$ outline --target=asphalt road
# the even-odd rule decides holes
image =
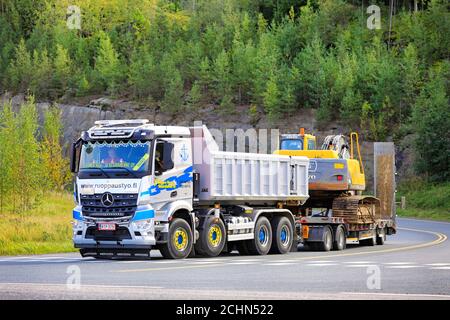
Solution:
[[[77,253],[12,257],[0,257],[0,299],[312,299],[450,299],[450,244],[446,237],[450,235],[450,223],[445,223],[405,219],[398,219],[400,229],[397,235],[388,237],[385,245],[372,247],[349,246],[346,251],[316,252],[300,251],[283,255],[253,256],[240,256],[236,253],[215,258],[195,258],[174,261],[162,259],[158,251],[153,251],[151,260],[96,260],[92,258],[82,259]]]

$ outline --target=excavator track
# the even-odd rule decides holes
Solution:
[[[339,217],[344,218],[347,223],[356,224],[369,224],[373,223],[380,218],[380,202],[377,198],[370,196],[341,196],[334,199],[332,205],[332,211],[334,217]]]

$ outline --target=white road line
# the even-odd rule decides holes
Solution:
[[[268,266],[280,266],[289,265],[293,265],[296,263],[285,262],[281,262],[279,263],[263,263],[263,265]]]
[[[312,261],[308,261],[308,263],[319,263],[317,264],[326,263],[334,263],[338,261],[333,260],[335,261],[331,260],[310,260]]]
[[[450,266],[450,263],[434,263],[430,264],[425,264],[428,266],[437,266],[435,267],[444,266]]]
[[[257,264],[257,262],[231,262],[227,264],[225,265],[248,265]]]
[[[416,264],[413,262],[391,262],[387,263],[382,263],[385,265],[407,265]]]
[[[373,264],[376,262],[370,261],[353,261],[349,262],[344,262],[342,263],[349,264],[359,264],[357,265],[364,264]]]
[[[403,269],[420,268],[425,266],[417,265],[398,265],[396,266],[388,266],[385,268],[396,269]]]
[[[310,263],[306,264],[308,266],[319,267],[332,266],[339,265],[336,263]]]
[[[429,269],[436,270],[450,270],[450,266],[446,266],[448,267],[432,267]]]
[[[373,263],[375,264],[360,264],[346,265],[346,267],[353,268],[365,268],[372,267],[378,264]]]

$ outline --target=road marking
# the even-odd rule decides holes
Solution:
[[[262,265],[269,266],[281,266],[288,265],[292,265],[295,263],[285,262],[275,262],[273,263],[265,263]]]
[[[411,262],[390,262],[388,263],[384,263],[382,264],[389,265],[404,265],[415,264]]]
[[[257,264],[257,262],[231,262],[226,265],[250,265]]]
[[[158,271],[175,270],[182,269],[201,268],[209,267],[214,266],[223,266],[223,264],[214,264],[216,265],[210,264],[204,265],[191,265],[175,267],[154,268],[136,269],[112,270],[114,271],[110,271],[116,273],[137,272],[141,272]]]
[[[375,266],[377,264],[354,264],[352,265],[346,265],[346,267],[353,268],[366,268]]]
[[[372,264],[375,262],[371,261],[352,261],[350,262],[343,262],[346,264],[360,264],[358,265],[365,264]]]
[[[395,269],[403,269],[420,268],[425,266],[417,265],[398,265],[396,266],[386,266],[386,268]]]
[[[425,264],[428,266],[449,266],[450,264],[450,263],[433,263],[429,264]]]
[[[352,295],[370,295],[377,296],[375,295],[382,296],[392,296],[413,297],[418,297],[416,298],[424,297],[428,297],[441,298],[450,299],[450,295],[430,294],[419,294],[399,293],[388,293],[368,292],[341,292],[341,294]]]
[[[321,267],[330,266],[334,266],[338,264],[336,263],[309,263],[305,265],[310,266],[314,266]]]
[[[450,270],[450,267],[432,267],[429,269],[436,270]]]

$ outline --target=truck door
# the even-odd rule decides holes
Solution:
[[[156,210],[160,209],[164,205],[175,200],[186,199],[192,199],[192,161],[191,144],[185,139],[167,138],[157,140],[155,145],[154,160],[154,184],[151,188],[151,195],[154,197],[152,202]]]

